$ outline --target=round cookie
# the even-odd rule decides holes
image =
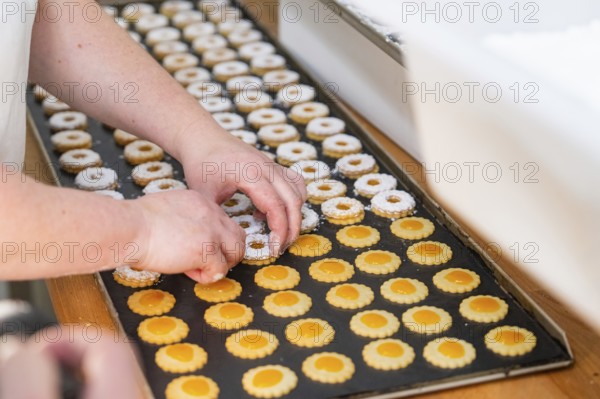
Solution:
[[[302,365],[302,371],[307,377],[314,381],[329,384],[339,384],[351,379],[355,371],[355,366],[350,358],[341,354],[333,352],[322,352],[311,355],[305,359]]]
[[[285,166],[290,166],[295,163],[304,160],[313,160],[317,158],[317,152],[315,147],[311,144],[304,142],[288,142],[282,144],[277,147],[276,156],[277,154],[277,162]]]
[[[344,133],[340,134],[337,134],[330,136],[323,140],[323,155],[334,158],[341,158],[346,155],[359,153],[362,149],[362,144],[356,137]]]
[[[374,292],[367,286],[362,284],[352,283],[346,283],[344,284],[336,285],[329,290],[326,295],[326,299],[332,306],[343,309],[356,309],[364,307],[370,304],[374,299]]]
[[[333,117],[320,117],[311,120],[306,127],[306,134],[308,138],[314,140],[318,141],[322,141],[328,137],[345,132],[345,122],[339,118]]]
[[[270,238],[269,235],[263,234],[251,234],[246,236],[246,245],[245,254],[242,263],[257,266],[267,265],[274,262],[278,256],[271,254],[270,244],[269,242]]]
[[[382,310],[368,310],[357,313],[353,316],[350,322],[350,329],[356,334],[363,337],[372,338],[385,338],[391,336],[399,329],[400,323],[396,317],[392,313]]]
[[[354,187],[357,193],[363,197],[370,198],[383,191],[396,190],[397,184],[396,178],[390,175],[386,174],[371,173],[359,177],[354,183]]]
[[[452,318],[448,312],[440,308],[432,306],[415,306],[405,311],[402,316],[402,322],[407,329],[413,332],[421,334],[438,334],[450,328],[452,324]]]
[[[297,104],[292,107],[289,114],[290,119],[299,124],[305,125],[315,118],[324,117],[328,116],[330,111],[328,106],[322,103],[316,102],[306,102]]]
[[[394,221],[390,226],[391,232],[396,236],[403,239],[417,240],[429,237],[434,232],[435,228],[434,224],[430,220],[420,217],[406,217]]]
[[[335,258],[325,258],[312,263],[309,268],[309,273],[312,278],[318,281],[328,283],[335,283],[349,280],[354,274],[354,268],[351,264],[344,260]]]
[[[234,113],[226,112],[219,112],[211,114],[215,120],[223,129],[228,130],[234,130],[243,129],[245,123],[243,118],[239,115]]]
[[[195,67],[199,64],[199,59],[195,55],[187,53],[177,53],[175,54],[170,54],[165,56],[162,61],[163,66],[168,72],[173,73],[177,72],[179,70],[188,68]]]
[[[358,255],[355,260],[355,264],[358,269],[364,272],[377,275],[393,273],[395,271],[401,266],[401,260],[399,256],[393,252],[382,250],[369,250]]]
[[[254,146],[257,144],[258,138],[257,140],[257,135],[253,132],[246,130],[241,130],[237,129],[239,130],[233,130],[229,131],[232,135],[240,139],[247,144]]]
[[[231,198],[222,204],[221,206],[228,215],[233,216],[237,216],[245,214],[249,214],[253,211],[253,206],[250,198],[245,195],[241,193],[234,193]]]
[[[373,196],[371,200],[371,209],[376,215],[388,218],[396,218],[408,216],[413,213],[416,205],[414,198],[406,192],[401,190],[390,190],[380,192]]]
[[[265,226],[263,221],[257,219],[252,215],[241,215],[237,216],[232,216],[232,220],[234,220],[239,226],[243,228],[246,234],[252,234],[263,233],[265,229]]]
[[[74,182],[77,188],[88,191],[107,190],[115,190],[118,186],[118,178],[117,174],[113,169],[101,167],[88,167],[77,174]]]
[[[113,273],[113,277],[116,282],[122,285],[134,288],[141,288],[153,285],[158,281],[161,275],[160,273],[151,271],[135,269],[127,265],[117,267]]]
[[[186,88],[187,92],[197,99],[201,100],[205,98],[210,97],[220,96],[222,93],[222,89],[221,85],[215,82],[205,81],[195,81],[188,84]]]
[[[97,167],[102,165],[102,160],[99,154],[93,150],[85,149],[75,149],[64,152],[59,158],[59,163],[62,169],[69,173],[75,174],[80,172],[89,167]]]
[[[315,160],[304,160],[295,163],[290,166],[290,169],[294,170],[303,177],[305,183],[308,184],[316,180],[324,180],[328,178],[331,174],[331,170],[327,164],[321,161]]]
[[[310,348],[311,347],[321,347],[330,343],[333,339],[335,335],[335,330],[327,321],[315,318],[307,318],[293,321],[286,326],[285,333],[286,339],[291,343],[297,346]]]
[[[134,182],[139,185],[144,187],[153,180],[169,178],[173,178],[173,168],[171,164],[164,162],[153,161],[140,164],[134,167],[132,171],[132,177]]]
[[[183,42],[176,40],[172,41],[166,41],[160,42],[155,45],[152,50],[157,59],[161,60],[168,55],[173,54],[178,54],[187,53],[189,49],[187,45]]]
[[[321,206],[321,210],[328,222],[338,225],[348,225],[358,223],[364,219],[364,205],[359,201],[355,199],[347,197],[335,197],[324,202]]]
[[[87,132],[80,130],[67,130],[55,134],[50,137],[52,143],[55,150],[61,153],[71,150],[78,149],[88,149],[92,147],[92,136]]]
[[[113,137],[116,143],[121,146],[125,146],[130,143],[134,141],[139,139],[138,137],[125,131],[121,129],[115,129],[113,133]]]
[[[336,163],[336,167],[341,174],[350,179],[356,179],[366,174],[377,172],[379,168],[373,156],[366,154],[361,153],[357,154],[353,154],[347,155],[339,159]]]
[[[261,108],[253,111],[248,114],[247,119],[248,124],[256,129],[259,129],[265,126],[270,125],[282,125],[286,123],[287,119],[285,113],[279,109],[269,108]]]
[[[212,114],[218,112],[226,112],[231,111],[233,107],[233,103],[229,98],[225,97],[205,97],[198,100],[199,104],[208,112]]]
[[[407,278],[394,278],[384,282],[380,288],[381,296],[392,302],[400,304],[410,304],[422,301],[424,299],[428,296],[429,291],[426,285],[419,280]]]
[[[374,245],[380,240],[380,234],[378,230],[370,226],[362,225],[352,225],[344,227],[337,232],[336,235],[337,240],[342,244],[354,248],[362,248]]]
[[[520,356],[530,352],[534,349],[537,343],[537,339],[534,333],[524,328],[516,326],[499,326],[489,331],[485,336],[484,341],[487,348],[498,355],[510,357]]]
[[[161,161],[164,156],[164,152],[162,148],[155,144],[145,140],[136,140],[126,145],[124,149],[124,155],[126,160],[133,165],[137,165],[148,162]]]
[[[271,43],[260,41],[246,44],[241,46],[238,51],[241,59],[248,61],[252,59],[257,56],[269,55],[275,53],[275,48]]]
[[[279,345],[279,341],[276,336],[268,332],[254,329],[250,329],[248,330],[242,330],[234,333],[227,338],[225,342],[225,346],[228,352],[239,358],[246,359],[254,359],[263,358],[273,353]]]
[[[194,292],[197,297],[202,300],[213,303],[232,301],[241,295],[242,287],[240,283],[235,280],[226,277],[210,284],[205,284],[196,283],[194,287]]]
[[[244,373],[242,380],[242,384],[245,391],[251,395],[258,398],[277,398],[285,395],[292,391],[297,385],[298,379],[295,373],[290,369],[286,367],[278,365],[266,365],[253,368]]]
[[[323,236],[315,234],[301,234],[289,248],[289,252],[295,255],[303,257],[318,257],[330,252],[332,248],[332,244],[330,240]]]
[[[202,22],[198,21],[200,22],[195,22],[190,24],[183,28],[183,36],[185,40],[189,42],[193,42],[197,38],[203,36],[208,36],[213,35],[216,31],[215,25],[211,22]]]
[[[64,111],[62,112],[58,112],[54,114],[50,117],[48,122],[52,131],[55,132],[67,130],[86,130],[88,124],[86,115],[80,112],[72,111]]]
[[[188,325],[182,320],[178,318],[170,316],[160,316],[144,319],[139,325],[137,331],[140,338],[147,343],[159,345],[170,344],[178,342],[187,337],[189,330]]]
[[[186,87],[190,84],[194,82],[207,82],[211,80],[210,73],[206,69],[199,67],[193,67],[181,69],[175,72],[173,76],[182,86]]]
[[[461,268],[448,268],[437,273],[433,278],[433,282],[436,287],[445,292],[454,293],[463,293],[472,291],[480,285],[480,278],[478,274],[470,270]]]
[[[235,48],[238,48],[245,44],[260,41],[262,38],[262,34],[258,30],[250,29],[249,30],[235,31],[231,32],[228,36],[228,39],[231,46]]]
[[[242,328],[251,323],[254,317],[253,311],[247,306],[243,304],[235,302],[225,302],[216,304],[210,307],[205,311],[204,318],[207,324],[214,328],[222,330],[229,330]]]
[[[460,339],[447,337],[444,337],[428,342],[423,351],[423,356],[427,361],[435,366],[442,368],[451,369],[463,367],[473,362],[476,357],[476,351],[472,344]]]
[[[225,82],[230,79],[239,76],[247,75],[249,71],[248,65],[244,62],[235,60],[236,61],[228,61],[216,64],[212,70],[213,75],[217,81],[221,82]]]
[[[308,201],[312,204],[319,205],[328,200],[333,198],[345,196],[347,189],[346,185],[341,182],[331,179],[324,180],[319,180],[309,183],[307,186]]]
[[[203,56],[204,60],[204,53],[211,50],[223,49],[227,47],[227,39],[222,36],[218,34],[212,34],[210,35],[203,35],[195,38],[192,42],[192,47],[195,53]],[[203,65],[209,67],[209,64],[205,63]]]
[[[144,195],[167,191],[176,190],[184,190],[188,187],[182,182],[169,178],[159,179],[149,182],[143,190]]]
[[[233,61],[237,60],[237,53],[235,50],[228,48],[223,48],[219,47],[206,50],[202,53],[202,62],[205,67],[211,68],[220,63],[224,62]]]
[[[237,76],[227,80],[226,83],[226,90],[230,93],[236,94],[241,92],[256,91],[262,91],[263,89],[262,79],[255,76],[245,75]]]
[[[300,274],[294,269],[290,267],[281,265],[271,265],[262,268],[256,272],[254,280],[257,285],[263,288],[274,290],[284,290],[294,288],[300,281]]]
[[[481,323],[493,323],[501,320],[508,314],[508,304],[500,298],[488,295],[477,295],[465,299],[460,303],[459,310],[462,316],[469,320]]]
[[[286,107],[290,107],[294,105],[299,104],[305,103],[313,100],[316,95],[316,91],[314,87],[302,84],[290,84],[278,90],[277,97],[277,102],[281,104]],[[319,105],[319,111],[321,114],[325,113],[325,109]],[[314,118],[311,118],[311,122]]]
[[[289,70],[275,70],[277,71],[267,72],[263,77],[263,81],[265,86],[269,91],[274,92],[278,91],[286,85],[298,83],[300,78],[299,74],[297,72]]]
[[[250,67],[253,74],[260,76],[262,76],[268,72],[285,69],[286,63],[285,58],[280,55],[276,54],[262,54],[260,55],[256,55],[251,58]]]
[[[201,369],[207,363],[208,357],[206,351],[198,345],[190,343],[178,343],[162,347],[155,353],[155,362],[164,371],[172,373],[189,373]]]
[[[218,385],[211,379],[204,376],[194,375],[190,375],[177,378],[171,381],[167,386],[165,393],[166,399],[188,399],[192,398],[203,399],[217,399],[220,391]]]
[[[414,349],[409,345],[398,339],[386,338],[388,339],[380,339],[369,343],[363,348],[362,355],[365,362],[369,367],[379,370],[396,370],[404,368],[411,364],[414,360],[415,356]]]
[[[423,241],[411,245],[407,250],[407,256],[412,262],[423,265],[439,265],[448,262],[452,257],[452,251],[450,247],[443,243],[435,241]]]
[[[260,141],[270,147],[277,147],[281,144],[294,141],[298,141],[300,137],[298,130],[292,125],[286,124],[269,124],[267,125],[263,125],[258,131],[257,135]]]
[[[285,291],[280,291],[267,295],[264,300],[263,307],[266,312],[277,317],[296,317],[305,314],[312,307],[312,299],[307,295],[298,291],[290,290]]]
[[[304,234],[308,233],[316,229],[319,221],[319,217],[317,213],[313,210],[309,208],[307,204],[304,204],[301,209],[302,217],[300,232]]]
[[[145,316],[158,316],[169,312],[174,306],[176,301],[174,296],[168,292],[156,289],[150,289],[146,290],[138,291],[129,296],[127,303],[128,306],[132,312]]]

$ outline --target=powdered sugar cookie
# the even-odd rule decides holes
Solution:
[[[300,137],[298,130],[293,125],[285,124],[271,124],[260,127],[260,128],[257,134],[258,138],[266,145],[270,147],[277,147],[281,144],[294,141],[298,141]]]
[[[296,162],[304,160],[312,160],[317,158],[317,152],[315,147],[309,143],[301,142],[287,142],[279,145],[276,152],[277,156],[277,162],[285,166],[289,166]]]
[[[345,134],[335,134],[337,135],[330,136],[323,140],[323,154],[330,157],[335,158],[341,158],[346,155],[358,153],[362,150],[362,144],[356,137]]]
[[[101,167],[88,167],[77,174],[75,178],[75,185],[80,189],[89,191],[104,190],[112,190],[118,187],[118,179],[117,174],[113,169]]]
[[[135,167],[132,172],[132,177],[135,183],[141,186],[145,186],[149,183],[154,180],[168,178],[173,178],[173,169],[172,165],[165,162],[148,162],[146,163],[140,164]]]
[[[365,174],[377,172],[379,168],[373,156],[366,154],[351,154],[343,157],[336,162],[336,167],[344,176],[352,179],[356,179]]]
[[[370,198],[383,191],[388,191],[396,189],[397,185],[397,180],[392,175],[385,174],[370,173],[359,177],[354,184],[354,187],[359,195]]]
[[[176,190],[184,190],[188,187],[182,182],[174,179],[168,178],[164,178],[166,179],[161,179],[153,180],[147,184],[145,188],[143,189],[143,193],[147,195],[150,194],[167,191]]]
[[[320,117],[311,120],[306,127],[306,134],[308,138],[319,141],[322,141],[326,138],[338,134],[345,132],[345,122],[339,118],[333,117]]]
[[[253,111],[248,114],[247,119],[248,123],[253,127],[257,129],[267,125],[278,124],[285,124],[287,120],[285,114],[280,110],[272,108],[262,108]]]
[[[277,93],[277,102],[286,107],[290,107],[294,105],[313,101],[316,95],[316,90],[311,86],[303,84],[289,84],[280,89]],[[318,105],[313,110],[305,108],[299,108],[297,112],[299,112],[298,118],[302,119],[304,115],[310,117],[313,113],[328,114],[329,111],[322,107],[320,103],[313,103]],[[312,117],[311,120],[316,119]]]
[[[331,171],[328,165],[322,161],[314,160],[305,160],[297,162],[290,166],[290,170],[291,169],[300,174],[303,178],[305,183],[308,184],[316,180],[323,180],[327,179],[331,175]]]
[[[347,197],[337,197],[325,201],[321,206],[322,213],[331,224],[346,225],[358,223],[364,219],[364,205],[359,201],[355,199]]]
[[[341,197],[345,196],[347,189],[345,184],[335,180],[329,179],[327,180],[317,180],[308,184],[307,187],[308,201],[313,204],[319,205],[331,198]]]
[[[328,106],[322,103],[316,102],[303,102],[295,105],[291,108],[289,116],[294,122],[304,125],[308,123],[313,119],[320,117],[324,117],[328,116],[330,111]]]

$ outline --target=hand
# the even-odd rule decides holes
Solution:
[[[189,190],[177,190],[148,195],[135,200],[137,208],[141,209],[143,222],[140,226],[140,235],[138,239],[142,254],[133,266],[137,268],[147,269],[163,273],[176,273],[185,272],[190,278],[203,284],[207,284],[220,279],[243,258],[245,249],[245,232],[240,226],[227,216],[220,206],[197,191]]]
[[[301,207],[307,198],[305,185],[302,177],[296,172],[277,164],[253,147],[243,142],[217,126],[212,133],[206,133],[206,138],[199,134],[185,141],[186,145],[180,147],[180,159],[184,167],[187,182],[191,188],[200,191],[217,203],[222,203],[238,190],[249,196],[259,212],[265,215],[271,231],[271,250],[278,254],[287,248],[299,235],[301,223]],[[192,139],[197,136],[202,140]]]
[[[1,345],[12,345],[10,356],[0,363],[0,398],[23,399],[33,398],[48,399],[57,399],[63,396],[60,390],[61,375],[59,365],[63,364],[85,376],[81,399],[130,398],[134,399],[143,397],[139,387],[140,377],[136,371],[135,359],[131,348],[126,344],[113,342],[113,333],[105,330],[99,341],[95,335],[92,341],[86,339],[84,330],[62,329],[54,326],[60,330],[48,332],[48,337],[53,337],[52,343],[31,339],[23,345],[18,337]],[[41,333],[35,337],[45,336]],[[54,337],[60,337],[56,341]]]

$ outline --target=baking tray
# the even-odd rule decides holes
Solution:
[[[385,26],[379,24],[370,17],[362,12],[360,8],[354,5],[351,0],[319,0],[329,12],[340,17],[389,56],[400,64],[404,66],[404,58],[402,48],[402,42],[399,36],[401,34]]]
[[[372,288],[376,299],[365,309],[385,309],[399,316],[411,305],[391,304],[379,295],[379,286],[387,279],[398,276],[416,278],[428,285],[431,294],[418,305],[434,305],[445,309],[453,316],[453,326],[442,335],[462,338],[472,343],[477,351],[477,359],[470,365],[461,369],[445,370],[429,365],[421,355],[424,345],[435,337],[414,334],[402,328],[393,336],[403,340],[415,349],[416,359],[407,369],[390,372],[373,370],[363,363],[361,349],[369,340],[355,335],[348,327],[350,318],[359,310],[347,311],[335,309],[325,301],[326,290],[333,285],[314,281],[308,274],[308,267],[315,258],[302,258],[286,253],[276,262],[294,267],[300,272],[302,279],[296,289],[313,297],[313,307],[303,317],[320,317],[327,320],[335,328],[336,336],[332,343],[322,348],[298,348],[288,343],[283,333],[286,325],[295,318],[277,318],[267,314],[262,308],[262,301],[271,291],[260,288],[252,281],[257,267],[240,265],[233,269],[228,276],[242,282],[243,293],[237,300],[253,308],[255,319],[247,328],[259,328],[274,332],[281,344],[271,356],[256,360],[243,360],[233,357],[224,349],[224,340],[232,333],[213,329],[203,322],[203,313],[210,305],[196,298],[193,292],[194,282],[183,275],[164,276],[156,287],[174,293],[178,302],[169,314],[186,320],[191,331],[185,341],[199,344],[208,352],[209,363],[197,373],[209,376],[219,384],[222,398],[238,398],[251,397],[241,388],[241,376],[248,369],[259,365],[277,363],[287,365],[297,373],[300,384],[286,397],[295,398],[384,398],[399,397],[567,366],[572,363],[573,357],[564,333],[426,193],[386,154],[352,118],[343,105],[325,90],[318,92],[318,100],[328,104],[332,114],[346,120],[347,132],[361,138],[366,153],[371,153],[377,158],[381,172],[394,174],[399,180],[399,187],[412,193],[417,200],[416,214],[432,220],[437,230],[428,239],[444,242],[453,248],[453,257],[446,265],[436,267],[416,265],[406,258],[406,248],[413,242],[399,239],[388,233],[390,221],[368,212],[363,222],[377,228],[381,233],[382,239],[374,248],[394,251],[402,258],[402,265],[395,273],[382,276],[368,275],[357,270],[350,282],[359,282]],[[154,362],[154,355],[158,347],[140,342],[135,329],[144,318],[130,311],[126,303],[128,296],[136,290],[121,286],[114,281],[110,272],[103,272],[100,276],[118,325],[138,347],[145,370],[146,379],[156,398],[163,398],[166,384],[178,375],[163,372]],[[343,384],[327,385],[314,382],[305,377],[301,370],[301,363],[308,355],[321,351],[336,351],[348,355],[357,367],[354,377]],[[483,346],[483,334],[499,324],[522,326],[534,332],[538,339],[537,347],[529,354],[516,358],[505,358],[495,355]],[[112,130],[93,120],[89,120],[88,131],[94,136],[93,149],[101,154],[106,166],[115,169],[119,175],[120,191],[128,198],[135,198],[143,194],[130,178],[132,167],[124,160],[122,148],[113,143]],[[465,320],[458,312],[458,305],[464,297],[483,293],[502,297],[509,305],[509,313],[501,322],[482,325]],[[450,294],[439,291],[431,282],[433,275],[443,268],[465,266],[481,275],[481,286],[467,294]],[[74,187],[74,177],[58,168],[58,154],[53,151],[50,139],[51,133],[42,109],[30,93],[27,99],[30,119],[34,122],[37,135],[48,152],[49,161],[61,186]],[[316,232],[332,240],[333,250],[325,257],[338,257],[352,262],[359,251],[338,245],[335,234],[339,227],[323,221]],[[289,67],[301,73],[302,82],[318,87],[318,83],[297,64],[276,41],[262,32],[288,60]],[[181,166],[167,155],[166,160],[174,164],[176,178],[183,179]],[[351,188],[354,181],[335,175]],[[320,157],[332,167],[336,160]],[[316,146],[320,154],[320,144],[302,137]],[[356,197],[367,205],[365,198]]]

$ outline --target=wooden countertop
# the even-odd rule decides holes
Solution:
[[[548,314],[566,333],[575,357],[575,364],[569,368],[497,381],[419,396],[423,398],[453,399],[462,398],[466,399],[525,398],[600,398],[600,334],[596,333],[566,307],[556,300],[508,259],[501,259],[498,263]],[[106,303],[95,276],[88,275],[59,278],[48,280],[47,285],[57,317],[63,323],[93,324],[113,330],[117,328],[110,311],[110,304]],[[401,164],[418,163],[367,121],[356,114],[357,119],[371,136],[395,159]],[[42,152],[28,127],[28,141],[26,162],[32,164],[43,159]],[[39,168],[31,167],[31,171],[37,171],[38,178],[49,183],[46,173],[40,173]],[[277,21],[271,20],[263,25],[274,33]],[[475,232],[464,226],[480,243],[484,242]]]

